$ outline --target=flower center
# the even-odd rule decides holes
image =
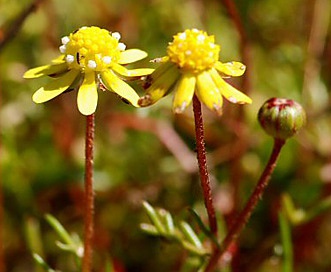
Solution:
[[[61,53],[65,54],[65,59],[69,67],[75,69],[80,69],[86,72],[93,70],[94,71],[101,71],[110,67],[113,62],[117,62],[120,56],[121,51],[125,51],[125,45],[119,42],[120,34],[116,32],[111,33],[105,29],[101,29],[98,27],[83,27],[67,36],[61,38],[62,44],[59,49],[60,49]]]
[[[187,30],[174,36],[174,38],[167,48],[167,53],[169,57],[170,61],[178,65],[181,69],[187,70],[191,72],[196,73],[212,68],[219,58],[220,46],[214,43],[214,36],[208,36],[206,32],[195,29],[190,29],[192,30]]]

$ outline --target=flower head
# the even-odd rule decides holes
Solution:
[[[77,102],[79,111],[85,115],[89,115],[95,112],[97,105],[98,95],[97,88],[106,89],[116,93],[134,106],[138,107],[138,101],[139,97],[135,91],[126,83],[122,79],[128,80],[137,79],[150,73],[154,70],[145,68],[129,70],[122,66],[122,64],[128,64],[142,59],[146,57],[147,53],[138,49],[131,49],[127,50],[124,43],[119,42],[121,35],[117,32],[110,32],[104,29],[92,26],[93,27],[83,27],[61,39],[62,45],[58,48],[62,54],[59,58],[53,60],[52,64],[30,69],[24,74],[24,78],[37,78],[43,76],[49,76],[54,78],[53,80],[36,91],[33,96],[33,101],[37,103],[42,103],[50,100],[66,91],[72,90],[78,88]]]
[[[260,109],[258,113],[258,119],[260,124],[266,133],[277,139],[285,140],[293,136],[305,125],[306,121],[306,115],[305,111],[301,105],[297,102],[293,100],[289,99],[281,98],[271,98],[264,103]]]
[[[169,93],[173,88],[175,91],[173,106],[174,113],[182,113],[191,102],[194,94],[209,108],[219,114],[221,114],[223,101],[222,95],[231,102],[242,104],[252,102],[250,98],[227,83],[222,79],[226,77],[241,76],[245,71],[245,66],[238,62],[233,62],[223,63],[219,61],[220,46],[214,43],[214,36],[209,36],[206,32],[195,29],[190,29],[178,34],[174,36],[173,41],[167,46],[167,56],[156,60],[162,63],[152,74],[147,77],[146,95],[139,100],[139,106],[147,106],[153,104],[161,98]]]

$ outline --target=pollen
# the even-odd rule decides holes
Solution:
[[[125,50],[124,44],[119,42],[120,36],[118,32],[111,33],[107,30],[92,26],[93,27],[83,27],[72,33],[68,36],[63,37],[61,40],[62,44],[60,48],[61,53],[65,54],[65,59],[70,68],[82,70],[85,72],[91,71],[102,71],[109,68],[113,62],[117,62],[120,57],[121,51]]]
[[[173,41],[168,45],[167,49],[167,53],[170,61],[174,63],[180,68],[186,71],[193,73],[198,73],[205,70],[211,69],[219,59],[220,46],[214,43],[214,36],[208,36],[206,32],[195,29],[191,29],[175,35]]]

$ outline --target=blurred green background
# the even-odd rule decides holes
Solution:
[[[328,0],[234,0],[247,40],[240,35],[234,19],[225,4],[230,1],[174,0],[111,0],[77,1],[45,0],[26,19],[21,28],[14,30],[15,37],[4,47],[0,47],[0,75],[1,185],[3,210],[1,223],[6,271],[36,271],[25,233],[27,224],[40,224],[39,238],[43,248],[41,254],[53,268],[63,271],[74,271],[72,260],[54,245],[58,238],[43,218],[46,213],[52,214],[71,232],[76,232],[82,237],[85,117],[78,113],[75,92],[71,92],[44,104],[36,105],[30,100],[33,93],[45,80],[26,81],[21,77],[27,69],[47,63],[59,53],[60,38],[80,27],[93,25],[120,32],[128,48],[141,48],[149,53],[148,59],[141,62],[138,66],[155,67],[148,60],[165,55],[166,48],[173,35],[188,28],[201,28],[214,36],[222,48],[220,60],[224,62],[234,60],[245,62],[248,70],[245,76],[230,82],[252,97],[253,105],[241,106],[225,103],[223,116],[219,118],[204,109],[204,115],[209,166],[217,212],[230,221],[245,203],[270,154],[273,141],[259,127],[256,118],[257,111],[264,101],[271,97],[283,97],[297,100],[305,107],[308,117],[307,127],[285,146],[270,185],[241,238],[231,271],[282,271],[281,244],[277,214],[281,206],[281,195],[288,192],[297,207],[309,210],[331,193],[331,120],[330,115],[331,57],[330,4]],[[186,208],[193,207],[206,219],[196,168],[194,131],[191,107],[179,117],[171,113],[171,94],[150,108],[134,109],[107,91],[99,94],[99,102],[96,114],[95,177],[96,203],[95,271],[103,271],[107,259],[113,263],[116,271],[180,271],[187,254],[179,247],[146,235],[139,230],[139,224],[148,220],[141,206],[143,200],[167,209],[178,219],[193,220]],[[331,271],[331,214],[330,209],[306,223],[292,228],[295,271]],[[0,42],[2,42],[22,12],[32,2],[25,0],[0,0]]]

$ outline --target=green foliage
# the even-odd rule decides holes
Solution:
[[[146,202],[143,203],[144,208],[153,224],[144,223],[140,225],[141,229],[149,234],[158,236],[163,237],[171,241],[172,240],[179,243],[187,250],[192,254],[200,256],[204,256],[210,254],[203,246],[202,243],[192,228],[187,222],[183,221],[180,222],[178,227],[175,227],[173,219],[170,213],[163,209],[154,209],[151,205]]]
[[[143,205],[146,212],[152,223],[153,224],[143,223],[140,225],[141,229],[148,234],[159,237],[164,238],[169,241],[178,243],[194,257],[199,257],[200,261],[195,265],[197,265],[196,269],[200,271],[203,267],[207,258],[210,253],[210,249],[205,248],[202,243],[198,236],[193,229],[188,223],[184,221],[180,221],[178,226],[175,225],[171,214],[167,210],[161,209],[155,209],[148,203],[144,201]]]
[[[70,235],[63,226],[53,215],[47,214],[45,217],[46,220],[60,238],[63,241],[56,241],[55,243],[58,248],[64,252],[70,253],[74,255],[75,259],[76,266],[75,271],[81,270],[81,259],[83,254],[84,248],[83,250],[83,245],[78,235],[74,233]],[[46,262],[38,252],[37,248],[35,246],[30,248],[33,253],[33,257],[35,261],[38,266],[37,269],[40,268],[44,269],[44,271],[49,272],[54,272],[59,270],[53,270]],[[41,243],[41,239],[35,235],[32,238],[30,234],[29,238],[33,239],[35,244],[37,242]],[[68,254],[66,254],[68,259],[70,259]]]

